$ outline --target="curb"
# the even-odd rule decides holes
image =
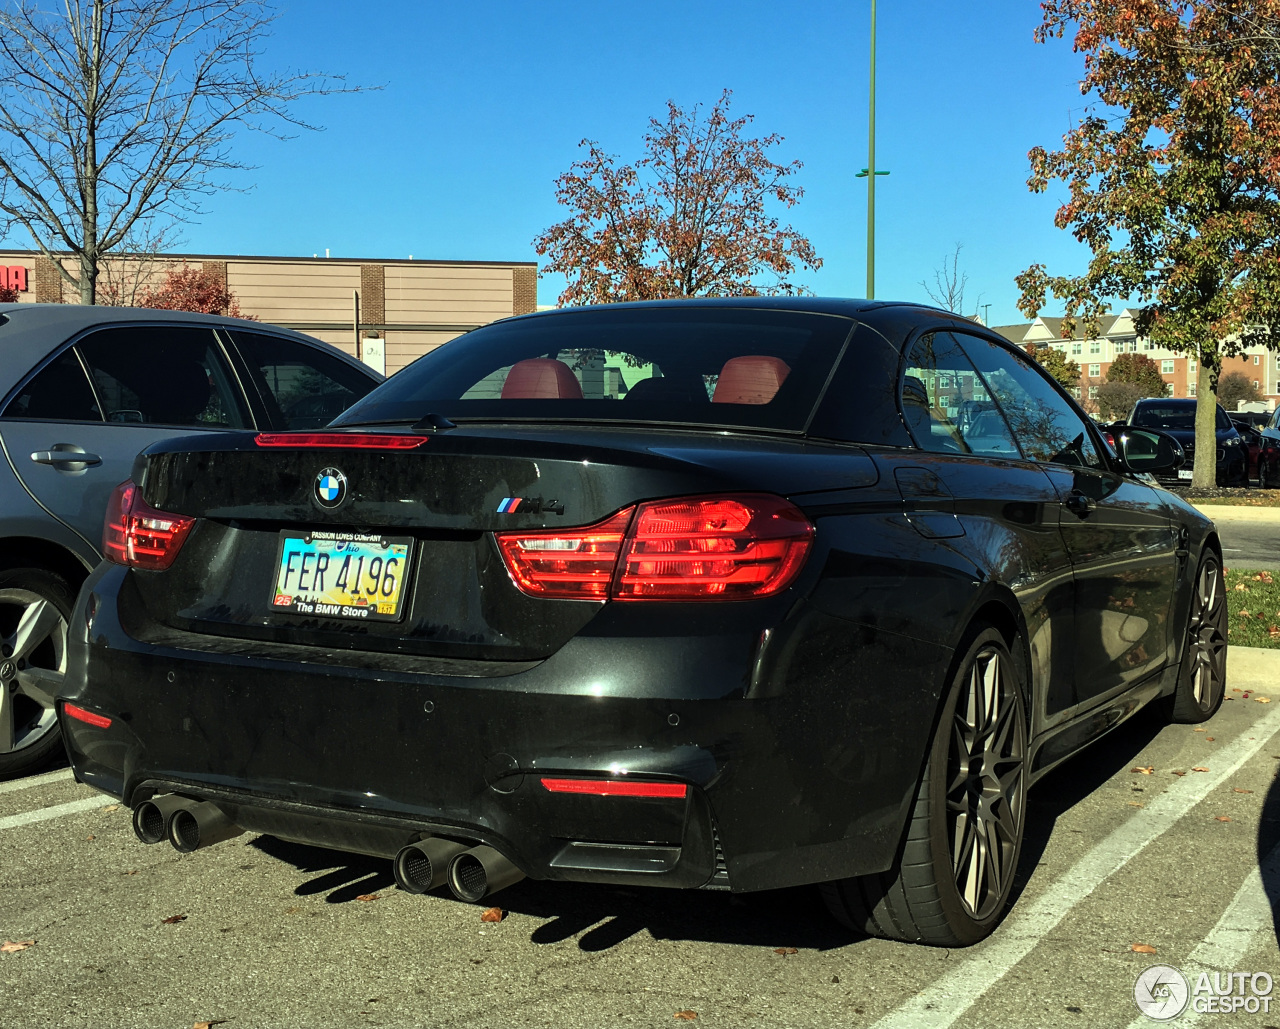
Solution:
[[[1246,684],[1255,684],[1265,691],[1280,689],[1280,649],[1229,646],[1227,659],[1228,679],[1228,687]]]
[[[1196,509],[1216,522],[1245,521],[1280,525],[1280,508],[1270,507],[1256,507],[1203,504],[1195,504]]]

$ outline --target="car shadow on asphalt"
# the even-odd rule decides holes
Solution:
[[[1262,885],[1272,914],[1272,928],[1278,944],[1280,941],[1280,850],[1280,793],[1280,776],[1273,776],[1259,815],[1256,850]],[[1265,751],[1273,762],[1280,760],[1280,752],[1275,752],[1278,745],[1274,743]]]

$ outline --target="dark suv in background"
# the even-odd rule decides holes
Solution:
[[[1189,481],[1192,477],[1195,458],[1195,416],[1197,402],[1195,398],[1145,398],[1137,401],[1128,419],[1128,424],[1136,428],[1153,429],[1168,433],[1182,445],[1185,453],[1185,462],[1179,469],[1157,476],[1165,481]],[[1220,486],[1248,485],[1248,458],[1244,441],[1224,409],[1219,405],[1216,412],[1216,484]]]

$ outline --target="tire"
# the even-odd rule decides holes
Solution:
[[[1228,614],[1221,560],[1213,551],[1207,550],[1201,558],[1197,571],[1188,619],[1186,647],[1179,672],[1171,709],[1171,720],[1178,723],[1197,723],[1207,720],[1219,709],[1225,694]]]
[[[1268,479],[1266,471],[1266,461],[1260,456],[1258,464],[1258,488],[1262,489],[1266,489],[1270,488],[1268,484]]]
[[[53,700],[62,683],[66,668],[67,629],[75,593],[63,577],[44,569],[26,568],[0,572],[0,774],[0,780],[31,773],[62,752],[62,743]]]
[[[888,873],[824,883],[821,890],[832,915],[851,929],[890,939],[949,947],[970,945],[988,936],[1004,915],[1011,895],[1025,827],[1027,739],[1027,719],[1021,674],[1001,633],[989,627],[975,636],[957,666],[930,749],[899,861]],[[974,755],[984,757],[974,769]]]

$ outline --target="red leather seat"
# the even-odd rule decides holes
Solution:
[[[537,358],[518,361],[509,371],[502,387],[501,399],[583,399],[581,387],[569,366],[559,360],[548,358]]]
[[[791,370],[785,362],[778,358],[761,355],[745,355],[728,360],[721,370],[712,398],[712,403],[727,403],[760,405],[769,403]]]

